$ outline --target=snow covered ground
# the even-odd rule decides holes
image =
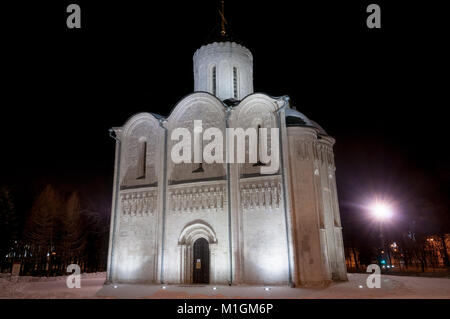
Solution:
[[[381,275],[381,288],[368,289],[366,285],[366,280],[369,274],[348,274],[349,282],[335,283],[325,288],[302,288],[272,287],[267,291],[265,287],[243,286],[216,286],[215,290],[213,285],[198,286],[167,285],[164,290],[161,285],[130,285],[104,286],[105,278],[104,273],[82,275],[81,288],[68,289],[66,285],[66,277],[50,278],[23,278],[17,283],[12,282],[7,278],[0,278],[0,298],[179,298],[183,299],[196,298],[278,298],[286,299],[295,298],[313,299],[318,298],[343,298],[347,299],[360,298],[429,298],[450,299],[450,278],[430,278],[403,276],[395,276]]]
[[[95,298],[96,293],[102,288],[106,277],[106,273],[94,273],[92,274],[82,274],[81,285],[81,289],[69,289],[66,284],[67,277],[65,276],[49,278],[45,277],[40,278],[32,277],[20,277],[19,282],[12,282],[9,277],[0,277],[0,298]]]

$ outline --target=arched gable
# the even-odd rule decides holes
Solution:
[[[234,127],[249,127],[259,121],[268,126],[262,126],[265,127],[277,127],[276,115],[274,113],[279,109],[280,103],[280,99],[275,99],[260,93],[257,93],[246,96],[233,110],[231,118]]]
[[[183,118],[188,116],[192,117],[195,116],[199,117],[195,119],[201,119],[201,114],[197,113],[194,107],[200,105],[204,105],[208,106],[209,110],[208,115],[213,113],[217,116],[220,116],[220,119],[224,119],[226,115],[226,110],[224,105],[218,98],[211,94],[207,92],[196,92],[185,97],[178,102],[167,119],[169,124],[177,123]]]
[[[258,93],[247,96],[244,100],[243,100],[233,109],[233,113],[231,117],[231,127],[247,129],[251,127],[258,129],[258,127],[268,129],[268,137],[267,144],[270,150],[271,144],[271,133],[270,129],[278,127],[277,115],[276,112],[283,103],[281,99],[275,99],[264,94]],[[260,167],[251,163],[240,164],[239,171],[240,177],[258,175],[260,172]],[[248,159],[248,147],[246,147],[246,162]]]
[[[139,186],[156,186],[158,181],[158,173],[161,171],[160,166],[160,159],[161,139],[163,131],[159,124],[159,120],[152,114],[148,113],[139,113],[130,118],[123,127],[121,139],[122,143],[122,153],[121,188],[125,188]]]
[[[225,125],[226,109],[222,102],[214,96],[205,92],[197,92],[183,98],[175,107],[169,116],[167,121],[168,135],[168,180],[169,184],[173,184],[185,182],[191,182],[197,180],[222,179],[225,177],[226,167],[224,163],[219,164],[215,163],[209,164],[203,163],[201,170],[199,163],[193,163],[194,159],[193,155],[194,151],[193,143],[194,135],[194,121],[201,120],[204,133],[206,129],[214,127],[222,131],[223,140],[225,140]],[[178,128],[187,128],[191,135],[191,163],[185,163],[175,164],[171,158],[171,148],[179,142],[171,140],[172,132]],[[205,146],[210,142],[205,140],[204,144]]]

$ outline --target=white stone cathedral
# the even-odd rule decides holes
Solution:
[[[292,107],[287,96],[275,98],[263,93],[253,93],[253,56],[247,48],[224,37],[199,48],[194,55],[194,92],[180,100],[167,117],[151,113],[136,114],[121,127],[112,128],[111,135],[116,139],[115,170],[110,235],[107,282],[112,283],[187,284],[234,284],[307,286],[347,279],[335,175],[333,148],[334,140],[320,126]],[[275,174],[261,175],[259,164],[205,163],[173,163],[170,149],[176,142],[171,140],[172,130],[182,127],[193,130],[194,120],[203,120],[203,128],[216,127],[225,132],[226,128],[280,128],[280,168]]]

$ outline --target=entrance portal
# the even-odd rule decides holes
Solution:
[[[209,244],[207,240],[203,238],[199,238],[194,242],[193,249],[193,283],[202,283],[206,284],[209,283],[209,261],[210,257]]]

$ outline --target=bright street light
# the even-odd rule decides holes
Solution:
[[[388,202],[376,199],[368,208],[370,211],[372,216],[379,226],[381,246],[381,257],[380,264],[383,269],[390,268],[391,263],[391,259],[389,251],[389,246],[387,250],[384,241],[383,228],[384,223],[390,220],[393,216],[393,208]],[[386,250],[387,254],[384,254]]]
[[[373,215],[376,219],[380,221],[384,221],[389,219],[391,218],[393,214],[391,206],[389,204],[382,202],[376,202],[372,205],[371,205],[370,209]]]

